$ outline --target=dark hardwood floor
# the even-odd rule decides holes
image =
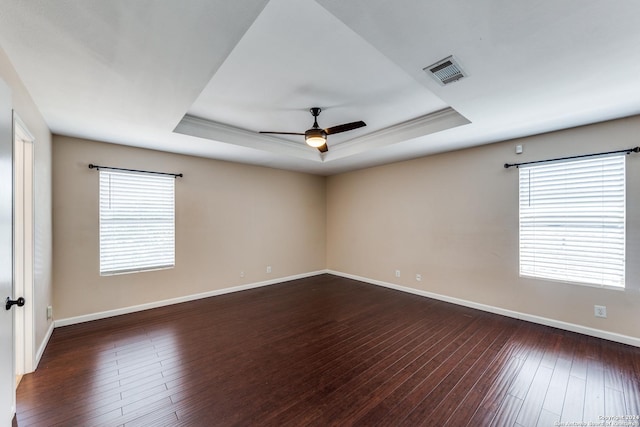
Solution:
[[[557,421],[569,423],[602,423],[602,417],[630,417],[616,425],[640,426],[640,348],[633,347],[503,317],[329,275],[320,276],[56,329],[36,372],[24,377],[18,389],[17,426],[178,426],[255,425],[278,426],[324,425],[439,426],[555,426]]]

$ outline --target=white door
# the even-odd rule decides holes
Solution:
[[[33,372],[33,349],[34,345],[33,328],[33,254],[34,250],[33,233],[34,216],[33,207],[33,169],[34,139],[22,121],[14,112],[13,123],[13,133],[14,145],[13,149],[14,171],[13,210],[14,231],[13,238],[14,244],[13,255],[14,259],[13,280],[14,296],[23,296],[28,303],[14,313],[15,364],[16,370],[15,374],[19,379],[24,374]]]
[[[5,310],[5,302],[7,297],[13,298],[13,243],[12,239],[13,223],[13,168],[12,147],[13,149],[11,98],[9,87],[0,79],[0,426],[10,426],[15,410],[15,383],[13,321],[13,313],[16,309]]]

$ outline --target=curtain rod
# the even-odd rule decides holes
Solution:
[[[167,175],[176,177],[183,177],[182,173],[177,174],[171,173],[151,171],[139,170],[113,167],[88,164],[89,169],[98,169],[96,170],[104,169],[122,171],[142,173],[162,175]]]
[[[607,152],[589,154],[581,155],[559,158],[543,160],[534,161],[518,163],[511,164],[507,163],[504,164],[504,168],[517,167],[525,165],[550,162],[580,158],[598,156],[621,153],[630,154],[631,152],[640,153],[640,147],[635,147],[629,149]]]

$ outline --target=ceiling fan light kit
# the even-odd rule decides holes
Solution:
[[[319,129],[311,129],[305,132],[305,140],[308,145],[312,147],[317,148],[325,144],[326,142],[326,134],[323,130]]]
[[[320,128],[317,122],[317,118],[322,110],[318,107],[312,107],[310,112],[314,118],[314,122],[312,127],[303,133],[281,132],[262,131],[258,133],[265,134],[298,135],[304,135],[306,144],[317,149],[322,153],[329,151],[326,143],[328,135],[349,131],[366,126],[366,123],[362,121],[353,122],[335,126],[325,129]]]

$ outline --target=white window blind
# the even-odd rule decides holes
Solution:
[[[614,155],[520,167],[519,179],[520,235],[520,275],[605,286],[624,287],[625,281],[625,154]]]
[[[174,201],[175,177],[169,176],[131,173],[99,170],[100,188],[100,275],[106,275],[173,267],[175,262],[175,205]]]

